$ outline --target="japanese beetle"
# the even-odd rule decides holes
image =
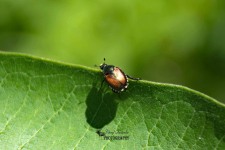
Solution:
[[[128,85],[128,78],[134,80],[140,80],[140,78],[134,78],[130,76],[125,74],[119,67],[116,67],[112,65],[107,65],[105,62],[105,57],[104,59],[104,63],[99,66],[102,71],[104,76],[104,80],[102,82],[101,87],[104,81],[106,81],[111,89],[112,89],[113,92],[118,93],[119,93],[127,89]]]

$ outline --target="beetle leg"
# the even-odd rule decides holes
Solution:
[[[101,83],[101,85],[99,91],[100,91],[105,80],[104,78]]]
[[[111,90],[115,93],[119,93],[119,92],[113,89]]]
[[[128,75],[125,75],[130,79],[139,81],[137,80],[141,80],[141,78],[135,78]]]

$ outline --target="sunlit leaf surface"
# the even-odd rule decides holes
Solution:
[[[225,149],[225,107],[215,100],[205,95],[185,87],[173,85],[148,82],[149,81],[131,81],[127,91],[120,94],[113,93],[105,83],[99,91],[103,78],[102,73],[98,70],[85,67],[65,64],[19,54],[5,53],[0,53],[0,149],[180,149]]]

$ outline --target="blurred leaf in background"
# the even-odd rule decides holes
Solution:
[[[193,0],[185,1],[175,0],[167,1],[163,0],[145,1],[132,0],[134,1],[120,0],[99,1],[78,0],[74,1],[70,0],[59,1],[45,0],[34,1],[22,0],[15,1],[13,0],[0,0],[0,49],[6,51],[13,51],[22,52],[63,61],[91,66],[102,63],[104,56],[106,59],[106,63],[113,64],[120,67],[129,74],[149,80],[160,82],[166,82],[184,85],[207,94],[225,103],[225,0]]]

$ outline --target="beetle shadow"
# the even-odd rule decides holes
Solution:
[[[88,124],[94,128],[99,129],[103,128],[104,126],[108,124],[115,118],[118,105],[118,102],[116,102],[116,99],[118,99],[118,95],[115,94],[110,91],[106,91],[102,89],[101,90],[97,89],[95,85],[93,85],[91,90],[88,95],[86,101],[87,108],[85,113],[87,121]]]

